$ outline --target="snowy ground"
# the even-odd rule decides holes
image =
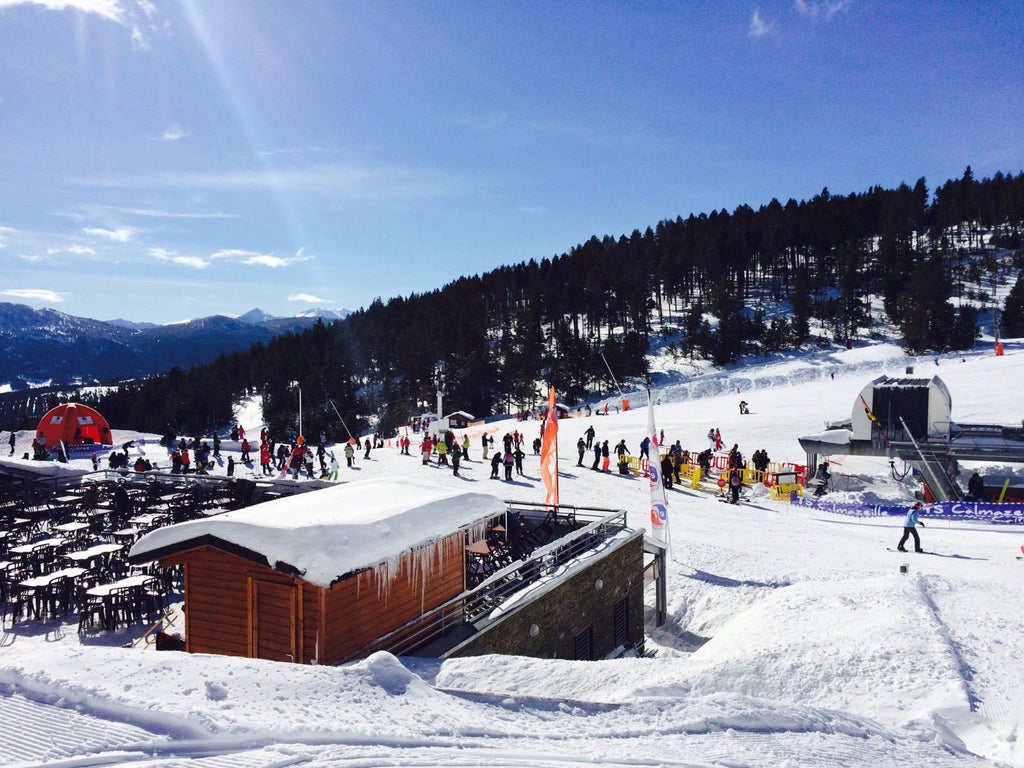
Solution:
[[[926,520],[923,555],[890,552],[902,530],[897,518],[860,519],[798,508],[755,494],[750,504],[733,507],[689,490],[670,491],[669,623],[648,633],[656,658],[571,662],[495,656],[443,662],[377,656],[343,668],[316,667],[120,648],[138,632],[80,641],[74,625],[6,625],[0,645],[0,765],[309,766],[417,765],[422,766],[894,766],[1024,765],[1024,572],[1022,527]],[[913,363],[919,376],[940,375],[952,392],[954,421],[1020,424],[1019,385],[1024,379],[1024,342],[1008,342],[1005,357],[995,358],[989,345],[962,358],[908,360],[885,344],[815,357],[799,356],[689,379],[672,369],[656,378],[656,426],[689,449],[701,449],[708,426],[720,426],[727,447],[736,442],[746,456],[763,447],[774,460],[804,461],[796,437],[821,431],[824,422],[849,417],[860,389],[879,374],[901,375]],[[646,408],[632,395],[633,411],[560,423],[561,499],[568,504],[626,508],[635,527],[647,524],[647,481],[576,467],[575,442],[589,423],[612,445],[624,437],[634,454],[646,428]],[[460,477],[384,448],[342,473],[342,479],[414,476],[515,500],[542,501],[544,493],[535,456],[526,458],[526,477],[510,482],[491,480],[476,445]],[[910,504],[915,486],[892,479],[886,460],[848,458],[835,465],[839,499],[875,498]],[[498,436],[518,426],[532,441],[538,422],[500,422]],[[259,431],[258,414],[247,410],[240,418],[252,435]],[[1019,467],[981,467],[985,473],[1022,475]],[[751,415],[739,416],[739,399],[750,402]]]

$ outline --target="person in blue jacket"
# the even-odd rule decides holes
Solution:
[[[921,542],[916,527],[919,523],[923,528],[924,524],[919,522],[919,515],[923,505],[919,502],[916,502],[913,507],[907,514],[904,524],[904,531],[897,548],[900,552],[906,552],[904,545],[911,536],[914,540],[916,552],[922,552]]]

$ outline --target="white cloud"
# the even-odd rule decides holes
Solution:
[[[161,141],[170,142],[178,141],[188,135],[184,129],[179,124],[175,123],[163,131],[160,137]]]
[[[285,257],[279,257],[268,254],[258,254],[243,260],[242,263],[246,265],[256,265],[274,268],[286,267],[298,260]]]
[[[304,255],[304,249],[300,248],[294,257],[282,257],[271,254],[265,254],[246,250],[234,249],[227,249],[219,251],[210,256],[214,259],[233,259],[239,261],[242,265],[253,266],[263,266],[271,268],[287,267],[294,264],[309,261],[312,257]]]
[[[755,8],[751,17],[748,29],[748,37],[755,38],[762,37],[770,33],[772,29],[771,25],[762,18],[759,9]]]
[[[851,0],[794,0],[794,7],[799,14],[808,18],[816,19],[822,16],[829,19],[838,13],[846,10],[851,5]]]
[[[11,7],[19,5],[38,5],[50,10],[60,11],[68,9],[72,9],[87,13],[92,13],[118,23],[124,23],[125,17],[125,10],[120,0],[0,0],[0,7]]]
[[[478,193],[484,183],[472,177],[433,168],[395,167],[366,165],[323,164],[319,165],[219,172],[173,172],[157,174],[92,177],[75,180],[78,184],[91,187],[156,188],[194,188],[248,190],[293,190],[364,201],[434,199]]]
[[[255,256],[260,255],[256,252],[239,249],[223,249],[212,254],[211,258],[215,259],[230,258],[238,259],[239,258]]]
[[[199,257],[185,256],[179,255],[162,248],[149,248],[149,254],[158,260],[197,269],[205,269],[210,265],[209,262]]]
[[[49,255],[54,255],[62,253],[69,253],[75,255],[97,255],[95,249],[82,245],[74,244],[67,247],[58,247],[48,248],[46,252]]]
[[[287,298],[288,301],[309,303],[316,304],[328,304],[333,303],[331,300],[304,293],[299,293],[290,295]]]
[[[93,227],[83,229],[84,233],[89,235],[104,238],[116,242],[128,242],[132,237],[134,233],[130,228],[120,228],[115,230]]]
[[[0,291],[0,295],[10,296],[14,298],[25,299],[56,303],[64,300],[65,294],[46,289],[5,289]],[[0,0],[1,6],[4,0]]]

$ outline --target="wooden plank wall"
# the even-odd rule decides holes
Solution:
[[[268,600],[262,611],[280,611],[284,614],[278,620],[265,615],[267,621],[296,626],[294,651],[289,637],[287,653],[294,653],[296,660],[307,661],[313,656],[321,613],[320,588],[302,583],[298,579],[211,546],[203,546],[184,553],[180,560],[167,560],[165,564],[181,561],[185,567],[186,650],[195,653],[212,653],[248,657],[252,655],[253,639],[250,624],[252,619],[250,605],[252,598],[249,579],[293,587],[299,590],[301,610],[297,610],[290,600]],[[271,642],[269,638],[261,638],[261,643]]]
[[[415,563],[415,559],[410,552],[400,560],[395,578],[388,584],[378,583],[384,577],[371,570],[357,574],[334,585],[326,595],[325,608],[325,643],[321,644],[321,663],[330,664],[339,661],[380,637],[457,595],[465,589],[464,533],[459,532],[443,540],[441,545],[442,561],[435,564],[426,584]]]
[[[164,562],[169,565],[179,561],[185,564],[186,649],[190,652],[266,658],[292,658],[299,663],[308,663],[315,658],[322,664],[332,664],[462,592],[465,588],[465,533],[456,531],[439,544],[440,559],[427,574],[422,573],[412,551],[401,557],[393,580],[371,570],[349,577],[328,590],[211,546],[197,547]],[[287,592],[266,588],[266,583],[294,587],[294,597],[287,597]],[[255,635],[253,607],[258,611],[259,637]]]

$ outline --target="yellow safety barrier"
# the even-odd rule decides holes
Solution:
[[[790,498],[791,493],[795,491],[798,496],[803,497],[803,486],[797,483],[791,484],[780,484],[772,486],[770,490],[770,497],[774,500],[786,500]]]

